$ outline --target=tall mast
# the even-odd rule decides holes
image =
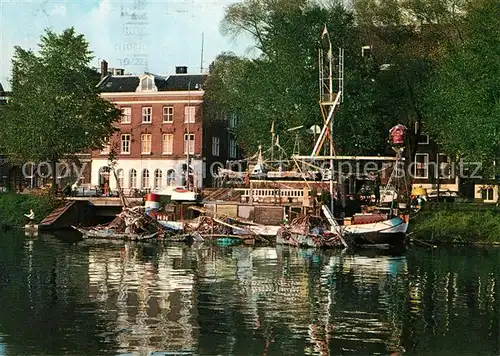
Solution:
[[[319,100],[322,118],[323,118],[323,128],[315,144],[311,157],[313,159],[318,156],[328,135],[329,141],[329,154],[332,158],[330,160],[330,192],[331,200],[330,209],[333,215],[334,209],[334,163],[333,156],[336,155],[333,142],[333,117],[336,110],[342,101],[343,95],[343,83],[344,73],[343,60],[344,50],[339,48],[338,61],[337,67],[334,63],[332,44],[326,25],[325,26],[322,35],[322,40],[328,40],[327,45],[328,51],[325,58],[324,53],[324,49],[320,47],[319,54],[319,64],[320,96]],[[337,76],[338,87],[334,89],[334,76]],[[337,75],[333,74],[336,69]]]
[[[202,37],[201,48],[201,52],[200,69],[200,73],[203,73],[203,66],[204,50],[204,34],[202,31]]]

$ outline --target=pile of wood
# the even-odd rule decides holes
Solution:
[[[118,232],[121,232],[129,234],[141,234],[159,232],[163,232],[165,231],[164,227],[153,218],[146,214],[145,213],[145,207],[141,206],[137,206],[130,208],[124,207],[122,211],[115,218],[112,222],[104,226],[97,226],[96,229],[105,229],[107,230],[112,229]]]

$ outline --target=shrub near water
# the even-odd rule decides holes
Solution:
[[[463,211],[453,211],[447,210],[422,212],[416,219],[413,225],[413,230],[417,238],[428,241],[448,243],[485,243],[500,244],[500,213],[496,210],[489,210]]]
[[[35,216],[34,222],[38,223],[50,213],[57,205],[57,200],[49,196],[43,195],[20,194],[9,193],[0,195],[0,227],[2,228],[23,227],[28,220],[23,214],[29,214],[30,209],[33,209]]]

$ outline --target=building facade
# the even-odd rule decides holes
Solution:
[[[206,167],[207,156],[212,165],[214,156],[224,162],[228,153],[228,131],[224,123],[213,123],[204,117],[203,109],[204,95],[203,84],[209,74],[187,74],[187,67],[176,67],[176,74],[161,77],[150,73],[139,75],[125,75],[115,69],[110,75],[104,61],[100,71],[106,74],[98,85],[102,97],[112,102],[122,110],[121,121],[116,124],[117,132],[110,138],[109,145],[101,151],[93,151],[92,156],[92,185],[115,190],[119,186],[125,191],[144,190],[163,191],[182,186],[192,188],[200,188],[211,183],[210,169]],[[116,159],[116,178],[109,168],[110,152]]]

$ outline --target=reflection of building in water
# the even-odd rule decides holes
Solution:
[[[157,261],[153,262],[140,257],[140,248],[127,246],[120,251],[113,249],[89,249],[89,297],[103,303],[103,308],[116,323],[117,342],[121,350],[146,352],[190,349],[194,346],[193,334],[194,320],[190,317],[195,314],[194,295],[194,276],[190,269],[180,269],[178,265],[186,264],[186,257],[182,247],[170,247],[166,250],[157,252]]]

